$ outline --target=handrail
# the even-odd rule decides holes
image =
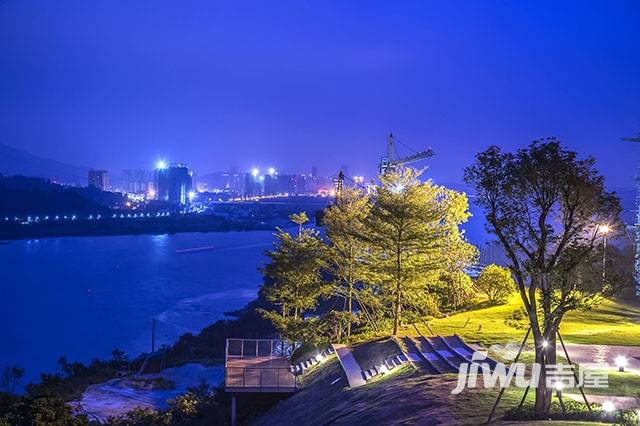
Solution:
[[[262,368],[248,367],[230,367],[225,370],[225,387],[244,388],[297,388],[297,381],[295,376],[288,367],[266,367]],[[267,379],[264,378],[264,370],[276,370],[275,383],[271,382]],[[247,377],[248,370],[259,371],[259,374],[253,380],[257,379],[257,383],[252,383]],[[285,377],[290,376],[291,380],[291,386],[281,385],[281,379],[282,371],[286,372]],[[236,380],[230,379],[230,373],[236,373]],[[242,377],[241,384],[239,379],[240,371]]]

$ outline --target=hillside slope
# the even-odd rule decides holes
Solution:
[[[355,388],[349,388],[343,371],[337,358],[333,355],[306,372],[301,380],[302,390],[279,403],[253,420],[252,424],[258,426],[283,425],[356,425],[366,424],[385,425],[476,425],[485,423],[497,396],[499,390],[482,388],[468,389],[454,396],[451,392],[457,385],[457,374],[435,375],[423,374],[408,364],[369,380],[366,385]],[[504,395],[494,417],[493,424],[502,425],[575,425],[582,424],[595,425],[600,423],[566,422],[562,421],[544,422],[508,422],[501,419],[507,410],[518,406],[523,396],[523,389],[510,388]],[[372,351],[378,351],[380,344],[379,340],[366,343]],[[527,397],[528,405],[533,403],[533,393]]]
[[[48,178],[54,181],[69,184],[86,185],[88,169],[36,156],[25,151],[2,144],[0,144],[0,173],[6,176],[17,175]]]

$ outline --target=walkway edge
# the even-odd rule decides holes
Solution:
[[[349,387],[353,388],[361,386],[366,383],[362,376],[362,369],[356,360],[349,348],[343,344],[332,344],[333,349],[335,350],[336,354],[349,383]]]

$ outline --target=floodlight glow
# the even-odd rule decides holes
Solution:
[[[154,189],[150,189],[147,193],[147,198],[152,199],[154,199],[156,196],[156,191]]]
[[[391,186],[391,190],[394,194],[398,194],[404,192],[405,188],[406,189],[404,185],[400,183],[396,183]]]
[[[620,372],[624,372],[625,368],[626,367],[628,363],[628,359],[623,355],[622,355],[615,357],[615,363],[618,368]]]
[[[158,160],[156,164],[156,169],[161,170],[163,170],[167,168],[168,166],[165,160]]]
[[[276,169],[272,167],[271,166],[268,170],[268,174],[271,176],[275,175],[276,173]]]
[[[605,401],[602,405],[603,412],[604,411],[609,413],[616,410],[615,404],[611,401]]]
[[[188,197],[190,201],[194,201],[193,200],[196,196],[197,195],[195,191],[191,191],[188,193]]]
[[[605,224],[602,224],[598,226],[598,231],[603,234],[606,235],[611,231],[611,229],[609,225]]]
[[[543,340],[542,345],[543,348],[547,348],[549,344],[547,340]]]
[[[259,175],[260,171],[258,168],[253,168],[251,171],[251,175],[255,178]]]

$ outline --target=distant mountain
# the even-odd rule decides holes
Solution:
[[[36,156],[25,151],[2,144],[0,144],[0,173],[7,176],[18,175],[47,178],[60,183],[80,185],[86,185],[87,181],[88,168],[75,166],[49,159]]]

